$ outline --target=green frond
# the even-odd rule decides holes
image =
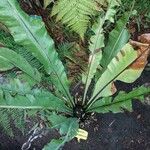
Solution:
[[[91,0],[58,0],[56,4],[54,5],[51,16],[57,15],[56,20],[58,21],[60,20],[74,31],[80,35],[83,38],[89,24],[90,20],[90,16],[95,15],[97,8],[95,1]]]
[[[24,112],[23,110],[17,109],[0,109],[0,125],[2,129],[2,133],[3,131],[4,133],[9,135],[10,136],[14,136],[13,130],[14,132],[14,127],[18,129],[24,134],[25,127]]]
[[[25,58],[18,54],[14,51],[10,49],[3,47],[1,48],[0,49],[0,59],[3,63],[4,62],[6,68],[5,69],[2,65],[2,68],[4,71],[8,69],[13,69],[11,68],[16,67],[18,68],[32,78],[32,80],[36,80],[34,81],[39,82],[41,80],[40,73],[36,70],[38,69],[33,68],[27,61]],[[7,63],[8,67],[6,66]],[[0,70],[1,72],[1,67]],[[6,61],[6,64],[5,63]]]
[[[64,101],[55,96],[49,92],[45,90],[39,89],[31,89],[31,88],[28,83],[23,83],[19,81],[21,80],[15,79],[13,80],[7,81],[7,83],[4,83],[0,85],[0,108],[5,108],[28,109],[47,109],[59,112],[66,112],[70,111],[68,110],[69,108],[65,105]]]
[[[1,22],[6,25],[9,30],[11,31],[11,35],[12,35],[16,43],[20,45],[26,46],[26,49],[32,53],[43,65],[45,70],[50,76],[54,85],[58,90],[64,97],[65,101],[66,100],[73,105],[73,100],[69,92],[69,82],[62,63],[58,57],[58,54],[55,49],[53,40],[48,34],[42,19],[30,17],[21,9],[17,1],[18,0],[8,0],[4,1],[0,1],[0,21]]]
[[[150,94],[150,88],[147,88],[143,86],[137,88],[132,90],[131,92],[127,93],[123,92],[119,92],[119,94],[113,99],[112,97],[108,97],[102,98],[97,101],[93,104],[89,110],[89,112],[94,112],[92,111],[99,113],[106,113],[110,112],[110,111],[114,113],[123,112],[124,108],[125,109],[129,111],[132,111],[132,100],[135,99],[142,100],[140,101],[144,100],[144,95]]]
[[[56,15],[56,21],[60,21],[60,19],[62,23],[67,25],[69,27],[74,31],[79,34],[81,38],[83,38],[86,31],[90,22],[91,16],[97,15],[96,14],[97,12],[101,10],[102,6],[106,7],[110,10],[109,13],[106,14],[106,20],[110,20],[112,22],[114,21],[113,17],[116,12],[116,11],[114,8],[114,6],[119,6],[120,4],[120,0],[98,0],[58,0],[54,6],[53,7],[51,15],[53,16]]]
[[[91,83],[92,79],[94,76],[100,63],[101,59],[103,59],[102,53],[101,49],[105,46],[104,39],[105,39],[103,31],[103,26],[105,22],[109,20],[111,22],[115,21],[113,20],[114,16],[117,11],[116,11],[115,7],[119,5],[119,3],[115,0],[110,1],[108,0],[108,8],[106,12],[102,15],[101,14],[99,18],[97,23],[96,21],[92,28],[92,30],[94,34],[90,39],[89,49],[91,53],[90,54],[88,68],[85,76],[85,78],[83,74],[83,81],[85,84],[85,88],[83,100],[83,104],[85,103],[86,95],[89,87]]]
[[[52,128],[58,129],[60,134],[61,134],[62,137],[58,139],[54,139],[48,144],[42,149],[44,150],[57,150],[61,149],[64,144],[69,141],[73,139],[77,134],[77,132],[79,128],[79,126],[77,118],[68,118],[64,116],[60,115],[53,114],[49,116],[48,119],[51,123],[52,124]]]
[[[117,21],[115,28],[110,32],[108,41],[105,48],[104,49],[103,57],[101,61],[101,64],[105,69],[109,63],[112,59],[122,48],[127,42],[129,40],[130,36],[130,35],[126,27],[126,25],[129,19],[129,15],[130,14],[126,13]]]
[[[30,53],[32,52],[30,52],[24,47],[16,43],[11,35],[1,29],[0,30],[0,44],[1,42],[4,46],[13,50],[17,53],[21,55],[21,56],[25,58],[32,67],[38,69],[38,71],[41,67],[42,69],[42,64]]]

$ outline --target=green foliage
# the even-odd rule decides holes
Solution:
[[[149,9],[150,1],[144,0],[137,0],[139,1],[136,0],[135,3],[134,9],[137,10],[138,14],[140,15],[144,13],[145,11],[146,13],[150,11]],[[125,9],[129,9],[128,6],[132,4],[132,1],[130,0],[122,0],[122,5]]]
[[[13,38],[8,32],[7,30],[7,32],[1,29],[1,26],[0,28],[0,44],[1,42],[3,46],[12,50],[19,54],[27,60],[30,65],[34,68],[38,69],[38,70],[42,68],[42,66],[38,60],[28,51],[27,50],[25,47],[21,46],[16,43],[15,42]]]
[[[100,92],[101,94],[102,89],[103,91],[105,87],[106,88],[107,85],[111,84],[112,81],[117,80],[118,75],[126,69],[126,67],[130,65],[137,57],[137,52],[133,50],[132,46],[128,44],[123,47],[122,51],[117,54],[117,59],[116,57],[112,59],[112,60],[105,71],[98,80],[96,84],[95,85],[95,86],[92,98],[91,99],[94,97],[97,99],[97,98],[101,97]],[[101,87],[98,86],[101,85]]]
[[[58,150],[67,142],[74,138],[74,134],[75,136],[77,132],[79,127],[78,120],[75,118],[66,118],[66,117],[54,114],[52,114],[48,119],[50,120],[52,124],[52,128],[57,128],[61,130],[59,131],[62,136],[61,138],[56,140],[57,139],[53,139],[49,144],[45,146],[43,150],[47,150],[51,149],[54,150]]]
[[[46,8],[49,4],[53,2],[55,0],[44,0],[44,8]]]
[[[13,68],[15,67],[10,63],[9,64],[9,60],[8,62],[7,59],[1,57],[0,60],[0,71],[4,71],[11,70]]]
[[[62,112],[67,112],[68,110],[63,101],[49,92],[41,89],[31,89],[31,88],[28,83],[21,83],[18,79],[14,79],[16,80],[13,80],[8,83],[4,83],[0,85],[0,108],[13,108],[32,109],[48,109],[57,111]]]
[[[7,26],[11,32],[13,37],[16,42],[17,43],[21,45],[26,45],[26,49],[32,53],[43,65],[46,71],[50,76],[51,74],[52,81],[53,83],[63,95],[71,101],[71,97],[69,93],[69,87],[68,82],[64,68],[61,62],[58,58],[58,55],[54,47],[54,43],[47,33],[44,24],[41,19],[38,19],[30,17],[21,10],[17,1],[15,0],[8,0],[4,1],[0,1],[0,21],[1,22]],[[9,12],[6,10],[9,9]]]
[[[64,146],[63,140],[59,139],[58,140],[54,139],[52,141],[43,148],[43,150],[51,150],[49,149],[56,150],[60,150],[58,149],[62,148],[63,144]]]
[[[9,30],[13,37],[8,38],[8,42],[5,43],[6,37],[1,41],[2,45],[0,48],[0,70],[7,74],[6,70],[10,70],[15,67],[21,71],[21,75],[18,75],[14,78],[8,78],[1,82],[0,87],[0,113],[3,117],[1,123],[3,127],[6,122],[7,125],[5,129],[10,129],[9,122],[9,109],[24,110],[33,110],[33,112],[40,110],[44,110],[43,116],[50,128],[57,129],[60,134],[60,138],[52,140],[49,144],[44,147],[44,150],[52,149],[53,150],[60,150],[64,144],[77,136],[79,127],[79,122],[86,113],[91,112],[107,113],[107,112],[111,111],[115,113],[122,112],[123,109],[132,110],[132,105],[131,100],[137,98],[142,101],[144,95],[150,93],[150,88],[140,87],[128,93],[120,92],[115,98],[109,97],[116,92],[114,81],[119,80],[126,82],[131,83],[139,77],[145,66],[144,64],[140,69],[131,68],[131,65],[136,64],[140,57],[144,58],[142,63],[146,64],[148,48],[141,52],[140,49],[134,50],[133,46],[129,43],[127,43],[129,39],[129,34],[126,28],[126,24],[130,15],[124,14],[122,18],[116,23],[114,28],[110,33],[108,41],[105,37],[104,25],[108,22],[114,23],[114,16],[117,11],[116,7],[120,6],[120,2],[117,0],[107,0],[107,2],[98,0],[82,1],[73,0],[69,2],[65,0],[58,0],[54,6],[52,11],[52,15],[57,15],[57,20],[60,20],[69,26],[83,38],[84,34],[87,29],[90,22],[90,18],[94,15],[98,8],[98,3],[101,8],[103,4],[106,9],[99,9],[98,20],[92,27],[93,34],[90,38],[89,43],[89,48],[90,56],[87,66],[88,66],[83,75],[83,80],[84,90],[83,95],[77,95],[78,93],[71,95],[69,82],[67,78],[67,74],[55,48],[53,39],[49,36],[41,19],[31,17],[21,10],[17,0],[6,0],[0,2],[0,20]],[[42,66],[43,64],[44,71],[32,65],[32,60],[39,61]],[[73,61],[72,53],[63,50],[64,55]],[[11,114],[16,124],[17,124],[18,117],[15,112]],[[79,104],[81,107],[81,116],[79,113],[78,108]],[[15,44],[10,45],[11,41],[13,44],[13,38],[17,45],[15,48]],[[139,43],[140,45],[149,46],[147,43]],[[63,49],[70,47],[65,45]],[[91,84],[93,89],[90,91],[90,90]],[[92,80],[96,81],[94,85]],[[129,73],[129,77],[125,75]],[[48,85],[51,81],[52,85]],[[7,113],[3,110],[8,110]],[[98,74],[97,78],[94,77]]]
[[[24,115],[24,111],[19,109],[15,110],[17,109],[12,109],[13,108],[9,109],[0,109],[0,125],[2,129],[2,131],[6,134],[7,134],[12,137],[14,136],[14,130],[13,132],[14,126],[18,129],[24,134],[25,126]]]
[[[52,16],[57,15],[56,20],[57,21],[61,20],[63,22],[61,23],[67,24],[67,26],[71,28],[71,29],[77,33],[83,38],[88,26],[90,22],[90,16],[95,15],[96,12],[98,8],[96,2],[93,0],[68,0],[58,0],[56,4],[53,7],[52,14],[51,14]]]
[[[106,47],[104,48],[103,59],[101,60],[101,64],[103,68],[106,68],[107,66],[110,62],[115,55],[116,57],[116,55],[122,48],[127,42],[128,41],[130,36],[127,29],[126,28],[126,24],[129,18],[129,15],[128,14],[124,14],[126,15],[122,15],[124,16],[119,20],[118,21],[116,24],[115,28],[113,29],[109,35],[109,40],[106,42],[108,43]]]
[[[139,76],[141,73],[144,67],[137,69],[137,70],[131,67],[130,69],[130,65],[134,63],[134,64],[139,65],[137,64],[136,64],[136,60],[137,60],[145,53],[138,55],[139,52],[134,50],[132,46],[130,44],[126,44],[122,49],[122,50],[118,52],[118,53],[112,60],[108,65],[106,70],[100,74],[100,76],[95,85],[91,99],[89,100],[87,104],[87,108],[90,108],[94,102],[98,100],[100,97],[104,97],[112,95],[116,92],[116,90],[115,85],[113,88],[114,81],[119,80],[130,83],[134,82]],[[128,74],[128,76],[126,76],[126,71]],[[147,59],[147,57],[144,58]],[[127,70],[131,69],[130,70],[130,71]],[[146,51],[148,50],[147,48]],[[99,86],[100,85],[102,86]]]
[[[111,112],[115,113],[122,112],[125,110],[132,111],[132,101],[133,99],[144,100],[144,95],[148,94],[149,92],[150,94],[150,88],[147,88],[142,86],[132,90],[131,92],[127,93],[123,92],[119,92],[119,94],[114,98],[110,97],[106,97],[95,102],[91,108],[90,107],[89,112],[106,113]]]
[[[5,65],[5,69],[4,67],[1,68],[5,71],[11,69],[15,66],[17,67],[32,78],[34,80],[38,82],[40,81],[40,76],[39,72],[30,65],[23,57],[12,50],[11,50],[7,48],[1,48],[0,51],[0,61],[3,61]]]
[[[91,52],[90,56],[89,61],[88,67],[85,79],[85,90],[84,94],[83,103],[84,105],[85,102],[87,91],[92,79],[94,76],[96,72],[100,62],[102,58],[102,53],[101,48],[105,47],[104,46],[104,35],[103,26],[105,22],[109,20],[110,22],[114,22],[113,17],[115,15],[116,11],[114,8],[114,7],[119,5],[118,1],[112,0],[113,1],[108,1],[108,8],[105,14],[101,15],[100,16],[98,20],[93,26],[92,31],[93,29],[94,35],[91,37],[90,42],[89,49]]]
[[[150,5],[150,1],[148,0],[135,0],[134,11],[135,13],[133,17],[132,18],[132,22],[133,22],[137,25],[138,29],[138,33],[139,31],[143,31],[143,27],[144,29],[148,29],[149,28],[150,20],[150,11],[149,7]],[[130,0],[122,0],[122,6],[120,10],[121,12],[125,12],[125,11],[129,10],[129,5],[132,5],[132,1]]]

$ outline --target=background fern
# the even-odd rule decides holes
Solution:
[[[94,0],[58,0],[56,4],[53,7],[51,16],[57,15],[56,20],[57,21],[61,20],[62,23],[67,25],[69,27],[74,31],[79,34],[81,38],[83,38],[88,26],[90,22],[90,18],[91,16],[96,14],[97,10],[99,10],[99,6],[106,3],[104,1]]]
[[[25,128],[24,112],[24,110],[14,109],[0,109],[0,126],[2,129],[2,133],[3,131],[6,135],[7,134],[12,137],[14,136],[14,127],[18,129],[24,134]]]

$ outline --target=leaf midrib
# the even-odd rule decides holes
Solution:
[[[46,57],[47,58],[51,65],[52,69],[57,77],[57,78],[59,81],[65,92],[69,99],[70,99],[70,95],[67,91],[63,84],[59,78],[59,77],[56,70],[54,68],[51,61],[47,55],[46,54],[44,50],[46,48],[42,48],[40,44],[36,38],[34,36],[30,30],[30,29],[24,22],[22,18],[19,14],[20,14],[17,9],[13,6],[9,0],[8,0],[8,4],[11,5],[9,6],[13,8],[13,10],[15,13],[17,17],[18,22],[19,22],[24,26],[22,27],[27,27],[25,28],[24,28],[28,33],[29,38],[33,40],[30,41],[34,41],[35,46],[40,50],[40,54],[41,53],[41,51],[45,58]],[[32,36],[30,36],[31,33]],[[21,23],[20,21],[21,19]],[[27,31],[26,29],[27,28]]]
[[[141,93],[134,96],[132,97],[131,95],[129,98],[127,98],[126,99],[125,98],[121,100],[119,100],[119,98],[117,99],[116,100],[114,99],[115,100],[108,104],[105,104],[101,106],[98,106],[98,107],[94,107],[88,110],[89,111],[93,110],[93,109],[97,109],[102,107],[107,107],[108,106],[114,105],[118,103],[121,103],[125,101],[129,101],[129,100],[132,100],[132,98],[136,98],[136,97],[139,97],[149,92],[146,91],[146,92]],[[129,93],[130,94],[130,93]],[[120,98],[121,99],[121,98]],[[119,100],[119,101],[118,101]]]

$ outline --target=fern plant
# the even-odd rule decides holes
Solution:
[[[0,121],[0,125],[3,130],[2,131],[2,132],[7,134],[12,137],[14,137],[14,133],[12,125],[13,127],[14,125],[17,129],[21,129],[20,130],[24,135],[25,129],[24,113],[25,112],[21,109],[14,109],[10,108],[12,109],[1,109],[0,112],[0,117],[1,115]]]
[[[108,0],[106,4],[106,1],[96,0],[68,0],[58,0],[54,5],[52,11],[51,16],[55,16],[56,14],[56,21],[60,21],[64,24],[67,24],[68,28],[69,27],[74,31],[79,34],[81,38],[83,38],[86,31],[90,22],[91,16],[95,16],[98,11],[102,11],[102,6],[106,6],[108,2],[108,8],[113,10],[112,8],[118,5],[119,5],[119,0],[118,2],[115,0],[110,1]],[[115,11],[110,12],[113,14],[114,12]]]
[[[115,81],[119,80],[124,82],[131,83],[139,77],[147,62],[147,58],[149,54],[150,46],[149,39],[149,34],[140,36],[140,41],[129,41],[129,34],[126,28],[126,24],[130,15],[126,14],[116,23],[116,27],[111,31],[107,43],[103,42],[105,41],[103,26],[108,20],[113,21],[113,17],[116,11],[112,8],[119,4],[114,0],[108,8],[106,12],[101,14],[97,22],[93,25],[92,29],[94,34],[89,41],[89,47],[90,55],[87,70],[82,75],[82,82],[84,85],[83,95],[81,95],[77,98],[70,93],[70,84],[64,67],[58,56],[58,54],[55,48],[53,39],[49,36],[41,19],[37,18],[32,18],[22,11],[17,1],[18,0],[6,0],[0,2],[0,22],[4,24],[8,28],[16,43],[25,47],[28,52],[42,64],[45,71],[44,73],[39,69],[32,66],[26,58],[13,49],[9,48],[4,45],[0,46],[0,53],[1,71],[5,71],[10,70],[15,67],[19,69],[22,75],[27,78],[21,78],[17,77],[13,79],[8,79],[0,85],[0,109],[7,109],[44,110],[45,112],[46,119],[49,123],[47,128],[55,128],[60,131],[61,138],[52,140],[49,144],[44,147],[44,150],[50,149],[55,150],[61,149],[64,144],[75,137],[79,139],[84,137],[80,136],[82,131],[79,127],[79,122],[85,118],[87,113],[92,112],[104,113],[111,112],[116,113],[121,112],[125,109],[132,112],[132,99],[138,98],[138,99],[143,100],[145,94],[150,93],[150,88],[139,87],[128,93],[123,92],[119,92],[115,98],[110,97],[117,91],[115,85]],[[47,87],[40,87],[38,86],[42,81],[45,72],[47,77],[48,75],[50,81],[54,88],[46,91]],[[92,86],[91,94],[89,94],[90,86]]]

